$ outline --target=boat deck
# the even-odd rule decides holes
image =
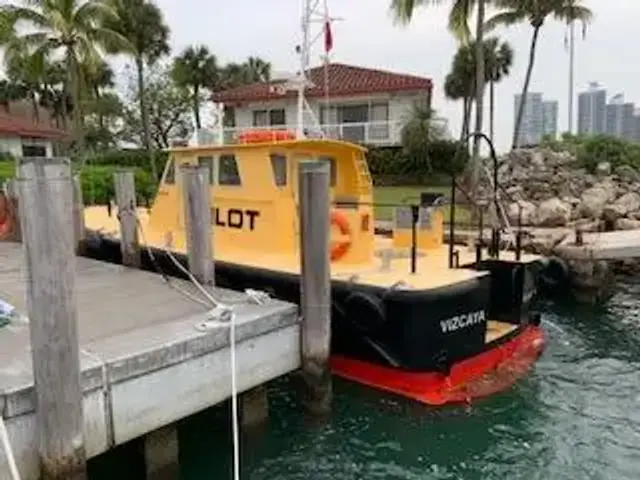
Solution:
[[[448,244],[438,248],[418,252],[416,274],[410,274],[411,259],[408,250],[394,249],[393,258],[388,268],[384,269],[382,258],[377,258],[370,264],[362,265],[339,263],[332,263],[332,279],[337,280],[352,281],[367,285],[389,288],[402,282],[407,288],[422,289],[432,289],[460,283],[488,275],[487,272],[468,269],[448,269]],[[258,251],[253,252],[245,250],[215,251],[216,260],[254,267],[299,274],[300,266],[298,255],[294,253],[280,254],[268,254]],[[115,210],[109,215],[106,207],[94,206],[85,208],[85,221],[87,229],[100,232],[113,238],[119,238],[119,226]],[[154,231],[148,227],[148,209],[138,208],[138,215],[140,222],[140,239],[143,244],[158,248],[167,248],[165,232]],[[475,261],[475,250],[457,245],[460,265],[468,264]],[[183,254],[186,250],[184,234],[173,234],[170,249],[175,252]],[[383,249],[392,249],[390,238],[376,237],[376,258]],[[520,261],[525,263],[535,260],[540,257],[524,254]]]

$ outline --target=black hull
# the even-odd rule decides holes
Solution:
[[[491,271],[489,275],[451,286],[427,290],[385,289],[336,280],[332,281],[332,353],[406,371],[448,373],[454,363],[474,356],[494,346],[485,344],[486,319],[497,320],[524,326],[530,323],[538,324],[537,316],[528,314],[528,306],[531,294],[524,291],[530,287],[532,273],[528,266],[504,260],[489,260],[479,265],[479,269]],[[300,284],[299,275],[219,261],[215,261],[217,286],[238,290],[250,288],[266,291],[274,297],[299,304]],[[122,262],[119,241],[93,236],[87,241],[85,256],[118,264]],[[173,263],[166,253],[159,249],[151,249],[155,264],[146,248],[142,250],[142,269],[182,278],[186,277]],[[178,261],[186,267],[186,255],[176,254]],[[499,341],[507,341],[522,329],[517,329]]]

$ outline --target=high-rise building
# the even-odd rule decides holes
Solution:
[[[547,101],[543,100],[542,93],[534,92],[529,92],[526,97],[522,119],[516,146],[538,145],[541,141],[543,136],[547,135],[556,136],[557,132],[558,101]],[[522,94],[516,94],[514,97],[514,124],[516,122]]]
[[[578,134],[601,134],[606,133],[606,90],[597,83],[591,82],[587,91],[583,92],[578,95]]]
[[[633,139],[635,135],[635,122],[634,111],[635,107],[633,103],[625,102],[623,94],[619,93],[612,97],[606,107],[606,133],[609,135],[629,140]]]
[[[524,109],[520,126],[518,137],[516,141],[516,146],[521,146],[534,145],[539,143],[542,137],[543,125],[543,108],[542,93],[527,93],[524,104]],[[517,120],[522,95],[517,93],[514,97],[514,125]]]
[[[634,141],[639,142],[640,144],[640,108],[635,109],[634,122]]]
[[[549,136],[556,139],[558,128],[558,102],[554,100],[544,100],[543,103],[543,115],[542,136]]]

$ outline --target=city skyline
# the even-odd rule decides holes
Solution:
[[[540,143],[544,136],[549,136],[556,137],[558,126],[558,108],[559,104],[557,100],[545,100],[542,93],[538,92],[529,92],[526,97],[524,104],[524,109],[521,125],[516,143],[517,146],[535,145]],[[514,124],[517,117],[520,105],[522,94],[514,94]]]

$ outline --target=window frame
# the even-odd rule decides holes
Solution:
[[[202,166],[204,161],[208,162],[209,170],[209,185],[215,185],[216,173],[216,164],[217,164],[215,155],[201,155],[197,156],[197,166]]]
[[[269,156],[272,173],[272,177],[273,181],[275,187],[280,189],[288,187],[289,178],[289,174],[288,170],[289,166],[289,162],[287,154],[282,152],[270,152]],[[283,168],[284,176],[284,183],[279,183],[278,178],[276,174],[276,170],[274,166],[274,160],[275,158],[284,160],[284,170]]]
[[[243,183],[238,161],[237,156],[233,153],[222,153],[217,156],[216,163],[217,164],[216,171],[216,176],[215,181],[217,186],[230,187],[242,187]],[[224,176],[220,174],[223,167],[223,161],[228,159],[232,159],[234,163],[237,179],[237,183],[222,183],[221,180]]]
[[[318,160],[325,161],[329,162],[330,166],[330,187],[335,187],[337,183],[337,160],[335,156],[325,155],[321,155],[323,156],[318,156]]]

